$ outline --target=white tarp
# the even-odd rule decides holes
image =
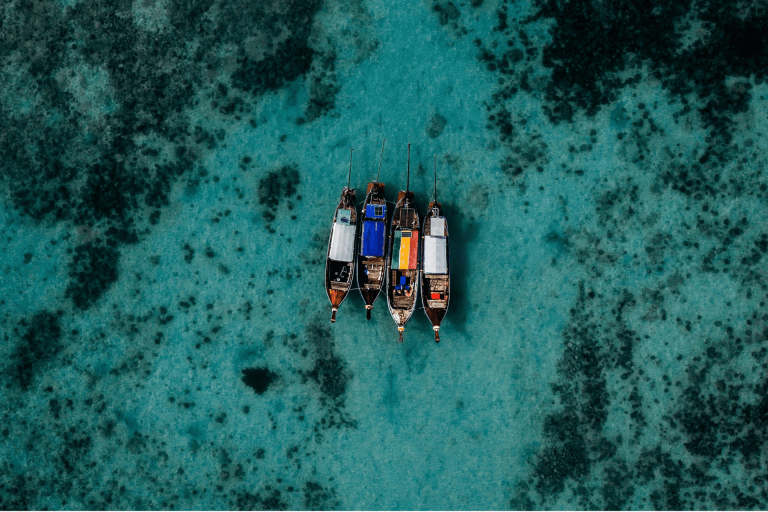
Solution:
[[[446,238],[442,237],[426,236],[424,248],[424,270],[426,274],[447,274],[448,269],[447,267]],[[434,226],[435,219],[432,219],[432,226]]]
[[[430,220],[430,230],[432,236],[445,236],[445,217],[432,217]]]
[[[330,259],[343,262],[351,262],[354,257],[355,234],[356,232],[355,226],[336,222],[333,226],[331,241]]]

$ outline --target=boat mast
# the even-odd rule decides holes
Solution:
[[[376,182],[377,184],[379,181],[381,166],[383,158],[383,156],[384,144],[386,140],[384,137],[382,144],[382,146],[380,160]]]
[[[407,170],[407,178],[406,195],[409,191],[409,185],[410,165],[410,148],[411,144],[409,142],[408,145],[408,149]]]
[[[437,202],[437,192],[436,181],[437,183],[436,176],[436,157],[437,155],[435,153],[434,158],[434,201]]]
[[[350,189],[351,181],[351,175],[352,159],[352,155],[354,150],[352,147],[350,150],[350,161],[349,168],[348,181],[348,185],[347,189]]]

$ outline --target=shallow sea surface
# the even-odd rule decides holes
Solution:
[[[227,1],[208,0],[6,0],[0,8],[0,509],[765,509],[768,505],[768,235],[767,117],[768,11],[762,1],[427,0]],[[332,325],[323,279],[328,236],[353,149],[351,182],[361,200],[376,171],[383,138],[387,138],[380,176],[392,201],[405,185],[407,144],[411,143],[411,186],[423,215],[433,190],[433,155],[437,155],[438,192],[451,232],[452,299],[438,346],[423,311],[417,310],[401,343],[382,296],[367,323],[360,294],[352,291]]]

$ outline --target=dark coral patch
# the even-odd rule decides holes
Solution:
[[[446,4],[436,3],[433,7],[433,11],[437,14],[440,25],[444,26],[451,22],[458,20],[461,14],[458,8],[452,2],[448,1]]]
[[[618,3],[597,4],[587,1],[561,2],[545,1],[536,16],[556,19],[553,42],[543,49],[542,64],[553,70],[546,89],[546,99],[553,105],[544,109],[552,121],[570,120],[577,109],[585,111],[589,115],[594,115],[601,106],[615,101],[617,90],[635,81],[634,75],[624,79],[615,77],[615,73],[639,67],[643,61],[651,59],[658,65],[674,64],[674,51],[678,48],[678,37],[676,33],[676,21],[687,13],[690,7],[689,2],[659,4],[651,8]],[[589,31],[590,37],[584,37],[585,30]],[[585,27],[601,27],[593,31]]]
[[[643,65],[650,63],[653,75],[673,94],[682,95],[694,92],[707,104],[702,110],[711,125],[718,126],[725,115],[737,113],[744,107],[738,98],[734,98],[725,85],[727,76],[748,77],[753,75],[762,83],[768,58],[764,51],[764,37],[768,30],[768,13],[754,5],[737,15],[729,2],[711,0],[694,4],[688,1],[642,6],[619,2],[597,3],[586,1],[559,2],[548,0],[542,3],[537,17],[555,19],[552,42],[543,49],[542,63],[553,71],[546,87],[546,98],[550,105],[544,109],[552,121],[569,120],[577,110],[592,116],[603,106],[616,100],[618,90],[639,80]],[[691,19],[699,22],[708,33],[707,38],[686,45],[687,31],[691,29]],[[584,37],[585,30],[589,31],[590,37]],[[585,27],[600,27],[596,31]]]
[[[242,380],[245,384],[253,389],[258,395],[262,395],[279,376],[265,367],[260,367],[258,368],[250,368],[242,370],[243,375]]]
[[[247,56],[238,62],[240,68],[232,74],[232,83],[236,87],[257,96],[267,91],[279,89],[286,83],[307,72],[312,61],[314,51],[307,44],[306,35],[302,37],[293,37],[279,44],[275,54],[265,59],[253,63]]]
[[[34,315],[29,321],[21,320],[19,326],[27,330],[22,334],[14,358],[14,371],[16,380],[22,389],[26,390],[33,383],[34,377],[41,367],[57,355],[63,348],[61,343],[62,331],[59,324],[58,316],[47,311],[43,311]]]
[[[183,179],[185,198],[192,198],[207,183],[226,192],[231,184],[209,173],[199,162],[211,151],[228,143],[227,134],[237,130],[232,124],[256,125],[254,110],[263,95],[289,84],[307,84],[309,99],[304,118],[309,122],[332,111],[339,87],[334,72],[335,56],[312,48],[319,30],[313,19],[322,2],[298,0],[259,2],[204,0],[200,2],[118,0],[108,3],[85,0],[64,5],[51,0],[5,4],[0,49],[6,79],[0,103],[0,185],[10,207],[48,229],[71,233],[50,243],[65,254],[66,295],[77,310],[96,309],[108,291],[128,276],[138,295],[149,280],[139,267],[122,270],[120,259],[126,244],[136,244],[166,218],[176,184]],[[10,344],[3,405],[8,411],[17,406],[15,418],[4,417],[0,441],[36,463],[12,461],[0,468],[0,509],[189,509],[208,501],[219,508],[278,510],[301,507],[303,482],[259,484],[268,464],[264,450],[222,449],[229,434],[210,445],[221,466],[209,479],[185,467],[184,456],[210,449],[204,428],[231,429],[236,420],[230,411],[213,410],[208,427],[189,426],[190,443],[171,451],[162,432],[143,424],[119,394],[127,389],[140,399],[150,377],[161,369],[152,362],[176,338],[151,327],[168,325],[177,316],[189,317],[195,328],[199,349],[219,341],[216,335],[226,314],[206,299],[206,311],[195,318],[196,298],[187,294],[169,294],[162,304],[129,311],[124,303],[111,304],[104,323],[86,321],[88,334],[64,334],[62,315],[43,311],[14,325],[10,308],[3,311],[4,341]],[[293,208],[300,180],[297,169],[277,167],[261,189],[262,208],[276,215]],[[227,248],[182,239],[178,259],[191,264],[213,262],[223,275],[235,271],[222,261]],[[187,385],[167,399],[175,414],[205,421],[206,407],[199,386]],[[67,365],[91,345],[101,356],[74,363],[82,386],[35,385],[45,378],[50,365]],[[17,252],[8,265],[59,263],[59,254],[40,243]],[[248,368],[242,374],[244,383],[262,395],[281,378],[266,368]],[[118,475],[107,460],[91,460],[94,453],[110,453],[114,460],[130,463],[136,470]],[[200,376],[211,368],[207,359],[189,356],[183,363]],[[309,489],[317,507],[330,508],[325,488],[319,484]],[[136,261],[160,265],[160,257],[150,252]],[[116,338],[126,342],[127,353],[112,352]],[[189,112],[206,117],[205,128],[195,125]],[[252,157],[245,157],[242,166],[253,171]],[[271,417],[273,426],[284,418]]]
[[[425,129],[427,134],[430,138],[436,138],[441,135],[446,126],[447,122],[446,118],[438,113],[435,113],[430,119],[428,124]]]
[[[118,278],[118,265],[119,253],[113,245],[97,239],[92,242],[86,243],[75,248],[69,274],[71,280],[65,295],[73,300],[74,305],[80,309],[87,309],[100,298],[103,294]]]
[[[307,370],[299,370],[298,374],[302,377],[302,384],[310,383],[317,388],[320,394],[319,401],[324,410],[324,415],[315,423],[314,430],[315,441],[320,442],[323,438],[323,431],[331,429],[339,429],[342,427],[357,428],[357,420],[348,418],[344,410],[347,390],[352,374],[349,370],[346,363],[336,352],[332,332],[324,321],[318,319],[310,323],[306,329],[307,343],[311,350],[304,349],[301,353],[302,357],[312,356],[311,368]]]
[[[627,325],[625,314],[636,307],[637,301],[628,291],[622,291],[608,299],[581,284],[577,304],[570,311],[570,322],[562,334],[565,348],[557,369],[561,379],[553,388],[563,407],[548,415],[544,421],[543,429],[545,444],[536,456],[531,489],[528,484],[521,485],[511,503],[511,507],[521,507],[531,503],[530,491],[535,490],[544,502],[551,497],[563,493],[568,484],[578,484],[588,479],[591,473],[599,471],[612,481],[598,490],[585,491],[577,496],[579,505],[595,509],[597,502],[607,509],[622,509],[635,492],[628,481],[631,475],[627,464],[617,452],[623,441],[620,436],[614,438],[604,428],[614,392],[609,389],[607,379],[610,373],[619,374],[621,380],[636,381],[633,359],[634,348],[640,338]],[[633,428],[640,428],[638,417],[627,413],[626,422]],[[636,389],[634,401],[643,403]]]
[[[260,492],[252,493],[248,491],[237,492],[233,491],[234,498],[233,509],[238,510],[277,510],[275,511],[288,510],[291,508],[285,501],[285,497],[281,491],[277,489],[271,489],[271,486],[267,486],[266,492]]]
[[[88,0],[64,9],[54,2],[23,3],[11,5],[0,48],[0,57],[13,62],[30,63],[19,68],[18,82],[29,85],[10,92],[0,100],[0,115],[7,121],[0,129],[0,172],[11,202],[22,213],[39,220],[64,221],[81,229],[96,229],[119,256],[119,245],[135,243],[151,226],[160,223],[161,208],[168,205],[171,186],[182,176],[190,173],[201,156],[226,138],[223,127],[213,133],[191,124],[186,114],[203,98],[208,98],[220,120],[245,115],[264,92],[273,91],[309,73],[317,54],[309,44],[312,22],[321,2],[288,1],[277,13],[261,3],[208,1],[194,4],[177,0],[166,1],[161,31],[148,30],[128,0],[104,4]],[[85,293],[75,291],[85,286],[76,275],[68,289],[78,308],[87,308],[109,284],[109,277]],[[313,93],[312,120],[330,111],[338,87],[333,85]],[[236,67],[222,80],[218,72],[230,65],[229,53],[234,54]],[[191,176],[189,190],[195,190],[200,180]],[[17,102],[33,105],[33,109],[17,109]],[[226,58],[216,54],[224,45],[228,48]],[[108,84],[103,88],[91,88],[95,82]],[[254,39],[270,43],[253,46]],[[82,266],[82,258],[70,266]]]
[[[433,0],[432,11],[437,15],[438,23],[442,26],[448,26],[457,38],[469,33],[467,29],[463,24],[461,18],[461,10],[451,1]],[[472,0],[473,7],[477,7],[482,4],[483,0]],[[463,8],[464,3],[458,4]]]
[[[318,384],[322,393],[333,401],[338,400],[346,391],[347,382],[349,377],[346,373],[343,361],[338,355],[333,354],[327,359],[316,359],[314,367],[305,374]]]
[[[277,170],[269,172],[266,176],[259,180],[258,195],[259,204],[263,206],[262,217],[268,224],[276,219],[278,207],[285,201],[290,199],[296,195],[298,187],[300,183],[300,175],[295,165],[290,166],[284,166]],[[289,210],[293,210],[293,206],[289,200],[287,206]],[[270,232],[275,232],[268,225],[267,228]],[[302,198],[298,195],[297,199]]]
[[[338,405],[343,405],[343,397],[352,374],[348,372],[345,362],[334,352],[335,344],[330,330],[325,324],[313,323],[307,329],[309,340],[316,355],[314,366],[304,374],[314,381],[319,387],[323,395],[322,400],[327,400],[331,403]]]
[[[274,209],[282,202],[283,198],[288,198],[296,194],[300,178],[298,171],[295,166],[285,166],[276,171],[270,172],[260,180],[258,192],[259,204]]]
[[[311,70],[307,77],[309,98],[305,111],[306,120],[312,121],[326,114],[334,109],[336,96],[340,89],[337,83],[337,78],[335,72],[335,64],[336,56],[333,54],[327,54],[315,59]],[[298,118],[295,122],[300,125],[305,122],[304,118]]]
[[[308,510],[331,510],[336,509],[340,506],[337,498],[336,491],[332,489],[324,487],[316,482],[309,481],[305,483],[303,491],[303,498],[304,508]]]

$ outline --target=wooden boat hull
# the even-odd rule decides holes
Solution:
[[[417,302],[419,283],[419,252],[418,247],[412,247],[419,243],[419,216],[414,203],[414,196],[412,192],[399,191],[396,207],[393,212],[389,235],[387,257],[387,300],[390,313],[398,328],[400,336],[398,341],[402,342],[404,327],[412,315]]]
[[[440,340],[439,333],[440,326],[447,313],[450,297],[450,266],[449,233],[447,222],[444,217],[441,204],[433,201],[429,205],[422,232],[421,256],[422,266],[420,273],[422,305],[427,316],[432,324],[435,335],[435,340],[438,344]],[[444,261],[440,258],[435,258],[435,262],[428,264],[425,252],[427,248],[427,236],[445,236]],[[432,219],[442,219],[443,233],[433,233]]]
[[[335,322],[338,308],[344,301],[352,287],[356,257],[357,223],[356,200],[356,191],[345,187],[342,192],[340,201],[335,211],[326,259],[325,282],[326,292],[332,307],[331,322]],[[350,226],[355,230],[353,232],[346,226]],[[351,252],[349,240],[351,234]],[[344,222],[346,218],[349,222]]]
[[[360,215],[360,223],[361,229],[358,229],[357,284],[365,304],[366,310],[366,318],[370,320],[372,307],[378,298],[385,282],[386,270],[386,249],[382,256],[364,256],[364,228],[366,220],[383,223],[382,227],[386,230],[387,217],[386,212],[385,183],[373,182],[368,184],[365,202]],[[381,205],[385,208],[383,221],[379,221],[375,216],[369,219],[366,214],[368,205],[376,206]]]

